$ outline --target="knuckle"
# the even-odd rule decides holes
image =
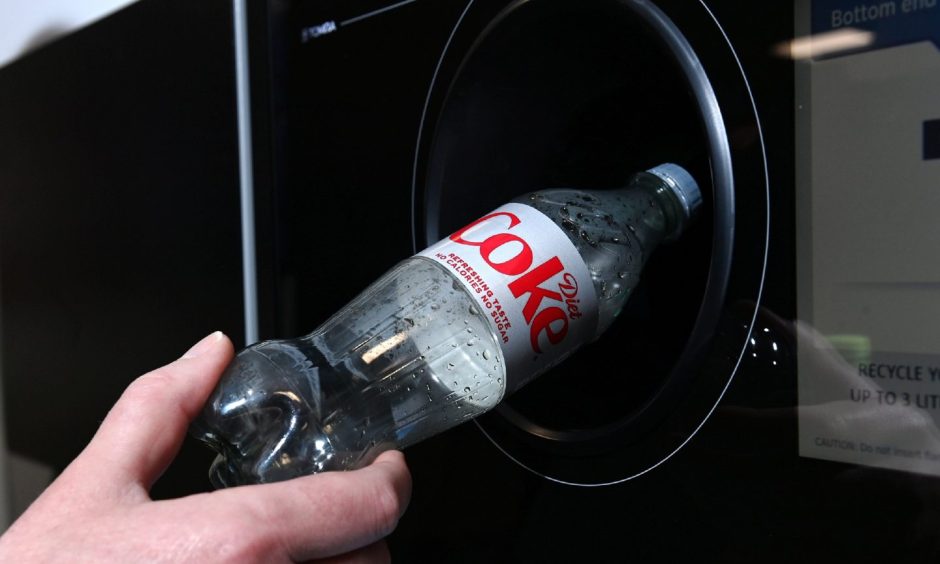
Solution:
[[[171,376],[164,370],[158,369],[137,378],[127,387],[123,395],[122,399],[133,402],[142,401],[148,401],[155,396],[162,395],[167,388],[167,385],[171,383]]]
[[[219,528],[219,534],[216,545],[220,561],[231,562],[257,562],[273,558],[284,551],[280,544],[280,539],[263,527],[259,527],[259,523],[266,523],[262,519],[263,513],[250,505],[246,504],[241,506],[239,510],[220,517],[219,521],[227,522],[228,526]]]
[[[160,369],[142,376],[131,382],[111,409],[109,417],[124,420],[136,421],[147,411],[149,406],[165,404],[171,393],[171,376]]]
[[[372,504],[374,508],[374,524],[377,537],[384,537],[393,532],[397,525],[404,507],[404,503],[393,484],[390,482],[382,482],[375,487],[372,493]]]

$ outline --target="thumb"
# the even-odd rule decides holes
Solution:
[[[219,331],[204,338],[176,361],[142,376],[132,382],[108,414],[91,442],[75,463],[94,465],[99,474],[110,474],[98,483],[108,483],[120,488],[130,483],[137,483],[147,491],[174,458],[186,434],[188,426],[204,404],[223,371],[233,357],[233,347],[230,340]]]

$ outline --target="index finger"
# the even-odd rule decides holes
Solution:
[[[411,495],[411,477],[400,451],[382,453],[370,466],[350,472],[331,472],[270,484],[239,487],[214,493],[236,506],[233,511],[247,510],[260,517],[256,533],[275,546],[283,547],[293,561],[311,560],[345,553],[370,544],[385,537],[392,532],[406,508]]]

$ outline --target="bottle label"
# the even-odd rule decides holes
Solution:
[[[561,361],[580,345],[593,339],[596,333],[598,314],[597,299],[590,274],[580,254],[560,226],[536,209],[522,204],[508,203],[417,254],[444,265],[467,288],[490,321],[502,349],[506,365],[507,391],[513,391]]]

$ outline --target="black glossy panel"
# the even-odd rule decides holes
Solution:
[[[242,289],[230,2],[216,0],[197,2],[145,0],[0,70],[0,268],[4,397],[10,448],[60,469],[81,450],[126,384],[140,374],[176,358],[197,339],[219,328],[239,342],[242,338]],[[168,474],[157,493],[187,491],[208,486],[204,473],[191,470],[208,463],[208,453],[188,448],[180,464],[189,468]]]

